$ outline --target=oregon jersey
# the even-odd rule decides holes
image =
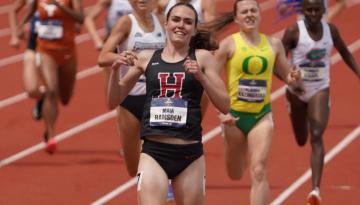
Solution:
[[[260,33],[260,42],[258,46],[249,45],[242,37],[239,32],[232,35],[235,42],[235,52],[228,62],[226,66],[228,90],[231,101],[231,109],[241,112],[245,112],[256,113],[260,112],[265,105],[270,103],[270,98],[272,78],[273,68],[275,57],[274,52],[265,35]]]

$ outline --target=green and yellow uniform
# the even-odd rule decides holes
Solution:
[[[267,113],[271,112],[271,101],[270,97],[271,93],[272,75],[275,58],[275,54],[267,38],[264,34],[260,34],[260,42],[257,46],[249,45],[242,37],[240,33],[236,33],[232,35],[235,43],[235,51],[233,55],[226,65],[227,79],[228,92],[230,96],[231,104],[231,108],[230,113],[234,116],[239,116],[240,118],[236,123],[239,128],[246,134],[250,131],[257,122]]]

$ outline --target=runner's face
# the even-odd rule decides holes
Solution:
[[[242,31],[247,32],[245,31],[257,30],[259,25],[260,19],[260,12],[258,4],[255,0],[244,0],[236,3],[236,8],[237,10],[235,14],[235,21],[239,26]]]
[[[139,10],[141,11],[145,10],[152,11],[154,8],[154,4],[155,6],[154,0],[129,0],[129,2],[133,8],[135,10]]]
[[[168,36],[168,38],[171,42],[176,43],[189,44],[191,37],[195,32],[195,15],[194,11],[186,6],[176,6],[176,7],[172,9],[168,19],[166,23],[165,24],[165,28],[167,32]]]
[[[302,11],[305,18],[305,21],[310,24],[315,24],[320,23],[323,15],[325,11],[323,1],[319,0],[304,0],[302,8]]]

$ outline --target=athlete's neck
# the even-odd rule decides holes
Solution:
[[[133,16],[134,15],[136,19],[143,31],[148,32],[152,32],[154,29],[154,24],[153,19],[151,13],[152,12],[144,11],[136,11],[138,12],[133,12]]]
[[[163,49],[162,56],[163,60],[164,60],[167,62],[178,62],[186,58],[188,54],[189,50],[189,46],[186,46],[178,47],[171,44],[169,44]]]
[[[260,42],[260,34],[258,32],[254,31],[250,32],[246,32],[240,31],[240,35],[242,36],[245,41],[251,45],[257,46]]]

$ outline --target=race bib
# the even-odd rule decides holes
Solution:
[[[260,103],[264,101],[267,91],[267,82],[264,80],[254,80],[240,79],[239,81],[238,90],[238,94],[237,99],[241,101],[256,103]]]
[[[320,81],[324,79],[325,75],[324,68],[322,67],[301,67],[301,73],[303,82],[304,81]]]
[[[45,21],[40,21],[39,25],[38,23],[37,26],[37,32],[39,37],[43,39],[49,40],[53,40],[60,39],[63,37],[63,28],[62,21],[56,20],[47,20]]]
[[[153,98],[151,102],[150,115],[150,126],[152,127],[157,126],[176,127],[178,128],[183,127],[186,125],[187,115],[187,101],[184,100],[179,98]]]

